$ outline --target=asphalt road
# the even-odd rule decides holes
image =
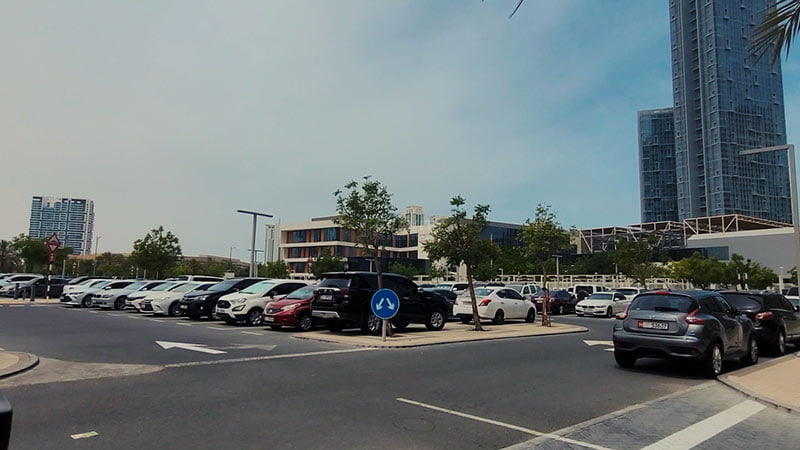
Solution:
[[[634,371],[617,368],[605,344],[588,345],[584,341],[609,341],[612,320],[596,318],[558,317],[556,321],[578,323],[591,329],[585,333],[399,349],[370,350],[292,338],[292,333],[173,318],[154,320],[139,314],[63,308],[55,306],[0,308],[0,348],[29,352],[48,358],[73,362],[68,371],[48,362],[31,372],[1,381],[0,386],[15,408],[12,448],[499,448],[539,438],[530,448],[640,448],[691,426],[679,408],[690,408],[697,422],[746,401],[738,394],[665,361],[643,361]],[[771,409],[758,411],[733,427],[703,442],[704,448],[738,448],[749,439],[772,448],[794,448],[795,437],[774,430],[796,430],[800,424],[797,417]],[[226,353],[209,354],[179,348],[163,349],[156,340],[202,345]],[[146,365],[150,370],[117,377],[113,369],[128,364]],[[66,381],[70,369],[98,378]],[[560,440],[538,436],[559,430]]]

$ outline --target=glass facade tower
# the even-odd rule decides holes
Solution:
[[[678,221],[675,150],[674,116],[672,107],[662,109],[639,111],[638,116],[641,210],[641,219],[643,223],[662,221]]]
[[[94,205],[92,200],[67,198],[34,196],[32,202],[28,236],[35,238],[47,238],[51,233],[56,232],[63,247],[72,247],[74,255],[90,254],[92,240],[94,220]]]
[[[772,152],[742,157],[738,155],[741,150],[786,144],[786,137],[781,69],[779,62],[772,66],[769,56],[758,59],[750,54],[749,41],[753,28],[761,21],[768,8],[774,6],[775,0],[669,0],[674,106],[675,152],[678,219],[729,214],[739,214],[791,223],[791,215],[788,160],[786,152]]]

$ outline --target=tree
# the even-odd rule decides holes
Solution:
[[[424,271],[412,265],[403,264],[398,262],[388,264],[388,272],[398,274],[406,277],[413,280],[416,275],[422,275]]]
[[[591,274],[595,273],[604,274],[612,274],[615,270],[615,253],[611,251],[603,251],[581,256],[571,265],[561,264],[561,273],[582,274]]]
[[[685,280],[690,282],[701,289],[707,289],[713,283],[721,283],[725,281],[727,276],[726,273],[728,266],[714,258],[707,258],[703,256],[697,251],[691,257],[672,263],[670,267],[670,277],[674,279]]]
[[[165,275],[170,267],[174,266],[181,256],[181,250],[178,239],[172,232],[164,230],[163,226],[159,226],[148,233],[144,238],[136,240],[133,245],[133,250],[130,257],[132,263],[137,266],[145,270],[151,271],[156,277]]]
[[[14,271],[19,262],[19,256],[17,250],[11,241],[4,240],[0,240],[0,271],[5,273]]]
[[[634,240],[617,240],[615,254],[618,266],[622,273],[631,278],[638,284],[645,288],[649,279],[657,276],[660,272],[658,267],[653,263],[655,251],[657,250],[657,244],[654,237],[646,239]]]
[[[365,249],[366,253],[374,258],[377,280],[379,289],[383,288],[382,277],[382,254],[397,232],[409,228],[404,218],[397,214],[397,208],[391,203],[391,195],[383,184],[366,176],[362,185],[355,181],[348,182],[344,187],[347,191],[337,190],[334,194],[336,200],[338,216],[334,219],[335,223],[354,232],[354,241]]]
[[[18,255],[22,260],[24,266],[23,271],[38,271],[42,269],[48,264],[49,258],[49,253],[43,239],[28,237],[21,234],[13,239],[12,244]]]
[[[289,269],[288,264],[282,260],[278,260],[273,262],[269,262],[264,265],[258,265],[258,272],[259,276],[268,278],[272,278],[285,279],[289,278]]]
[[[473,275],[474,279],[481,281],[489,281],[493,280],[498,276],[499,272],[499,266],[494,265],[492,261],[485,261],[477,265],[473,271]]]
[[[443,260],[449,265],[454,266],[465,264],[469,294],[472,300],[472,312],[476,331],[482,331],[473,282],[475,272],[477,267],[490,261],[499,253],[497,246],[489,239],[482,237],[481,233],[487,225],[487,217],[490,209],[488,205],[476,205],[471,220],[466,219],[465,201],[460,195],[451,199],[452,215],[446,218],[434,228],[431,235],[432,239],[424,244],[424,248],[432,261]]]
[[[130,268],[130,264],[128,260],[125,256],[108,252],[106,252],[96,257],[95,274],[102,276],[109,276],[122,277],[129,276]]]
[[[565,248],[569,245],[570,241],[569,233],[556,221],[556,214],[546,205],[540,204],[536,207],[534,220],[527,219],[521,230],[521,237],[527,248],[527,253],[534,263],[542,268],[543,278],[543,287],[544,294],[542,312],[542,326],[551,326],[548,308],[549,296],[547,286],[547,264],[552,259],[552,255]]]
[[[751,40],[751,50],[758,58],[771,50],[772,64],[779,60],[781,52],[785,51],[787,58],[792,41],[800,28],[800,0],[776,0],[775,6],[768,11],[761,23],[754,28]]]
[[[502,268],[504,274],[526,274],[533,273],[534,269],[533,265],[527,255],[525,247],[517,246],[508,246],[500,249],[498,257],[494,262],[494,266],[498,268]]]
[[[432,263],[427,273],[428,277],[432,280],[442,279],[448,276],[448,270],[444,267]]]
[[[341,259],[331,255],[321,255],[314,260],[309,269],[316,279],[321,279],[324,273],[333,272],[340,272],[344,270],[346,264]]]

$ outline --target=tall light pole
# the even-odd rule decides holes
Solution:
[[[95,239],[94,257],[93,262],[93,267],[92,276],[96,275],[96,263],[99,244],[99,241],[102,237],[102,235],[98,235]]]
[[[228,268],[229,270],[232,266],[232,252],[236,247],[234,246],[230,246],[229,251],[229,255]]]
[[[792,213],[792,220],[794,235],[795,254],[797,278],[795,280],[796,285],[800,288],[800,221],[798,218],[798,209],[797,186],[794,144],[780,145],[740,151],[740,156],[755,154],[773,151],[788,150],[789,173],[790,179],[790,197]]]
[[[251,250],[250,271],[250,277],[256,277],[256,264],[255,266],[256,258],[255,243],[256,237],[257,217],[260,216],[271,218],[274,217],[269,214],[251,211],[243,210],[237,210],[238,213],[248,214],[252,215],[252,227],[251,246]]]
[[[551,255],[552,258],[553,256],[556,260],[556,271],[557,281],[560,274],[559,271],[559,263],[560,259],[564,256],[560,255]]]

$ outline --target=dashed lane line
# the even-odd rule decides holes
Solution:
[[[97,311],[91,310],[88,312],[94,314],[98,314],[101,312]]]
[[[235,331],[238,329],[233,327],[228,328],[224,328],[209,326],[205,327],[208,329],[223,331]]]
[[[243,334],[255,335],[259,336],[263,336],[264,334],[265,333],[256,332],[246,331],[242,331]]]
[[[189,323],[175,322],[176,325],[183,326],[191,326],[193,325]]]
[[[72,434],[70,437],[74,440],[83,439],[97,436],[100,434],[95,431],[91,431],[89,432],[76,434]]]
[[[7,305],[10,307],[24,307],[28,305],[26,305]]]
[[[148,318],[147,320],[155,322],[164,322],[164,320],[160,319]]]
[[[301,353],[288,354],[265,356],[215,360],[187,362],[181,363],[166,364],[164,368],[174,368],[198,366],[222,364],[245,362],[266,360],[279,359],[285,359],[336,354],[351,353],[369,351],[374,351],[374,348],[355,348],[349,349],[322,351]]]
[[[705,441],[752,416],[766,408],[766,406],[751,400],[747,400],[743,402],[675,433],[642,449],[643,450],[649,450],[689,449]]]
[[[521,432],[540,437],[545,437],[567,443],[598,450],[611,450],[609,448],[560,436],[542,432],[514,425],[457,411],[439,407],[432,405],[402,398],[396,398],[396,400],[404,403],[429,409],[461,417]]]

